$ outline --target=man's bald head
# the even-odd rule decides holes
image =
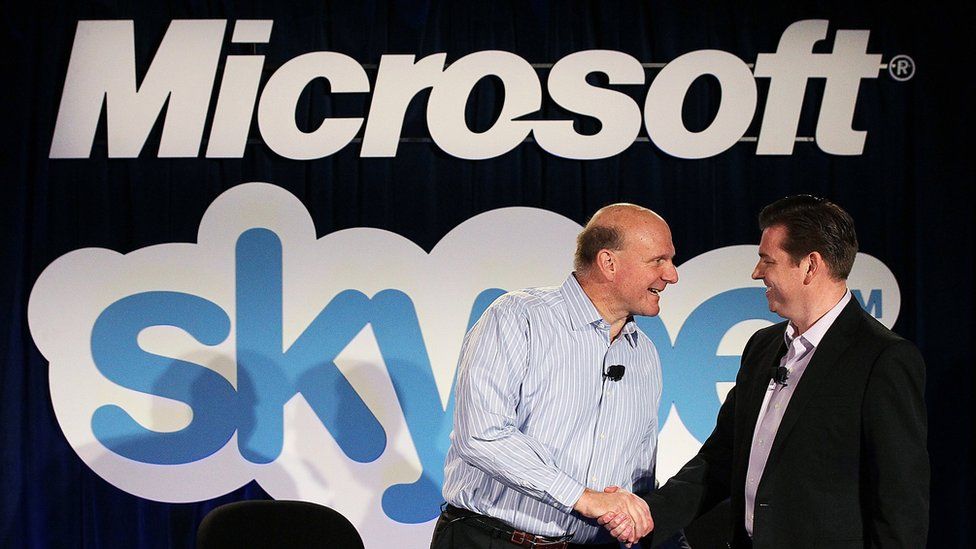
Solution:
[[[574,268],[577,273],[585,273],[595,260],[598,252],[603,249],[616,251],[623,248],[627,233],[639,226],[645,224],[660,225],[666,229],[667,225],[663,218],[651,210],[635,204],[625,203],[618,203],[606,206],[597,211],[577,237],[577,247],[574,259]]]

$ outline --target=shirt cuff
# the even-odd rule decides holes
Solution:
[[[585,486],[563,472],[558,471],[554,480],[547,491],[553,501],[552,504],[567,513],[571,512],[575,504],[584,492]]]

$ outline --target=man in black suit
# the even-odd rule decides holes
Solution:
[[[751,277],[764,281],[769,308],[788,321],[755,332],[745,347],[736,384],[721,407],[715,428],[697,455],[661,488],[647,498],[656,530],[642,542],[651,546],[729,497],[731,503],[731,548],[798,548],[925,547],[928,526],[929,464],[926,446],[926,414],[923,399],[924,363],[917,349],[864,312],[845,285],[856,255],[857,243],[852,218],[836,204],[809,195],[784,198],[764,208],[759,217],[762,234],[758,263]],[[611,515],[600,519],[615,535],[627,533],[627,523]]]

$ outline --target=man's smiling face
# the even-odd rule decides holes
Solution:
[[[759,248],[759,260],[752,274],[753,279],[762,280],[766,287],[766,295],[770,311],[774,312],[784,318],[792,320],[799,311],[799,305],[802,295],[806,270],[806,261],[804,257],[797,265],[784,248],[783,244],[787,237],[787,229],[781,225],[773,225],[763,231]]]

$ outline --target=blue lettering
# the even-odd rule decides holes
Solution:
[[[104,405],[95,410],[91,420],[94,436],[108,449],[124,457],[145,463],[168,465],[187,463],[205,458],[224,446],[234,433],[238,411],[233,386],[219,374],[205,367],[182,360],[160,356],[142,350],[137,343],[137,336],[143,329],[154,326],[169,325],[183,329],[203,345],[217,345],[229,335],[230,320],[221,308],[208,300],[185,293],[155,291],[136,294],[116,301],[100,314],[94,325],[91,338],[91,350],[96,367],[106,378],[133,390],[176,400],[188,404],[193,411],[193,418],[189,426],[177,432],[159,432],[148,429],[138,423],[122,408],[116,405]]]
[[[867,302],[866,303],[860,290],[854,289],[856,290],[851,290],[852,297],[858,301],[863,309],[876,318],[880,319],[883,315],[882,308],[882,291],[879,289],[871,289]]]
[[[399,291],[387,290],[378,294],[373,300],[379,314],[375,315],[373,325],[376,337],[422,465],[422,475],[415,483],[394,485],[384,492],[382,504],[385,513],[394,520],[404,523],[420,523],[430,521],[438,516],[442,500],[443,469],[453,422],[454,404],[453,381],[447,408],[443,409],[413,305],[408,296]],[[498,289],[489,289],[480,293],[473,305],[467,328],[471,328],[490,303],[505,291]]]
[[[187,403],[193,411],[193,422],[179,432],[161,433],[142,427],[121,407],[109,404],[96,409],[91,425],[97,439],[113,452],[141,462],[167,465],[187,463],[205,458],[223,447],[237,430],[240,454],[251,463],[269,464],[280,456],[284,439],[283,405],[300,393],[347,457],[360,463],[376,460],[386,449],[388,434],[335,364],[335,359],[367,325],[371,326],[422,467],[420,478],[414,482],[389,486],[382,495],[382,508],[390,518],[402,523],[422,523],[434,519],[439,513],[443,472],[455,406],[453,386],[446,407],[442,405],[414,305],[410,297],[398,289],[384,289],[371,298],[356,290],[341,291],[325,306],[288,349],[283,344],[282,249],[279,237],[270,230],[258,228],[243,232],[236,243],[236,318],[237,388],[214,371],[191,362],[154,355],[138,347],[137,336],[146,327],[169,325],[183,329],[203,345],[217,345],[230,335],[230,318],[218,305],[197,296],[174,292],[146,292],[123,298],[104,310],[93,327],[91,346],[97,368],[109,379],[130,389]],[[768,310],[762,288],[739,288],[717,294],[694,309],[673,341],[657,317],[639,317],[636,321],[656,345],[661,355],[664,385],[658,420],[663,426],[673,404],[687,429],[700,441],[710,435],[720,404],[714,383],[735,380],[739,356],[717,356],[718,345],[730,328],[746,319],[781,320]],[[474,300],[468,321],[468,330],[503,290],[494,288],[485,290]],[[866,304],[859,290],[853,296],[878,318],[882,310],[881,290],[872,290]]]
[[[717,356],[716,352],[721,339],[732,326],[747,319],[762,319],[777,323],[781,319],[769,311],[762,288],[740,288],[726,291],[707,300],[696,308],[686,320],[673,345],[663,324],[658,317],[639,317],[637,321],[641,328],[655,343],[661,357],[664,386],[659,411],[659,425],[664,425],[673,403],[684,425],[697,440],[704,441],[713,429],[720,404],[715,386],[716,382],[724,381],[733,382],[741,359],[737,356]]]
[[[318,315],[287,351],[283,351],[282,326],[282,273],[281,244],[277,235],[268,229],[251,229],[241,234],[237,242],[236,281],[238,387],[244,408],[252,412],[253,421],[240,425],[238,443],[242,456],[253,463],[270,463],[280,455],[283,442],[283,405],[300,392],[348,458],[361,462],[373,461],[381,455],[386,445],[386,435],[381,425],[333,362],[335,358],[370,320],[370,300],[360,292],[348,290],[337,295]]]
[[[217,345],[229,335],[230,320],[218,305],[197,296],[172,292],[145,292],[119,300],[102,312],[92,332],[92,350],[98,367],[106,377],[133,389],[185,402],[195,411],[192,425],[175,433],[160,433],[143,428],[118,406],[108,405],[98,409],[92,418],[94,433],[107,448],[126,457],[153,464],[183,464],[205,458],[224,446],[237,429],[240,454],[251,463],[272,463],[280,454],[283,442],[283,405],[299,392],[348,457],[361,463],[376,460],[386,448],[386,432],[336,366],[333,360],[368,323],[372,325],[377,343],[422,465],[422,477],[413,483],[393,485],[384,492],[382,506],[391,519],[406,523],[425,523],[439,514],[444,459],[448,448],[454,408],[453,386],[446,409],[442,406],[412,300],[400,290],[387,289],[370,299],[359,291],[345,290],[333,298],[286,351],[282,347],[282,265],[280,240],[273,231],[253,228],[240,235],[236,248],[237,387],[208,368],[147,353],[139,348],[136,339],[142,328],[170,324],[184,329],[204,345]],[[468,329],[504,290],[492,288],[479,293],[468,318]]]

